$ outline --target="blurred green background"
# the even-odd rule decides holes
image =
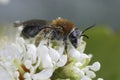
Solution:
[[[99,61],[101,64],[101,70],[97,72],[97,77],[101,77],[105,79],[103,80],[120,80],[120,33],[120,9],[119,11],[120,5],[120,0],[0,0],[0,44],[4,44],[5,40],[8,41],[8,42],[13,40],[16,34],[16,29],[14,28],[13,27],[12,23],[17,20],[23,21],[31,19],[39,19],[52,20],[57,18],[58,17],[62,17],[68,19],[72,21],[77,25],[75,26],[80,26],[80,29],[83,30],[87,27],[92,25],[95,24],[97,25],[93,28],[87,31],[86,33],[90,38],[88,39],[84,38],[84,39],[87,43],[86,49],[85,52],[93,54],[93,59],[92,57],[91,63],[93,63],[95,61]],[[7,34],[8,38],[5,37]]]
[[[92,53],[93,55],[93,57],[91,63],[93,63],[95,61],[99,61],[101,64],[101,70],[97,72],[97,77],[103,77],[104,79],[105,80],[120,80],[120,61],[119,63],[120,59],[120,34],[119,30],[117,33],[117,31],[115,32],[110,28],[108,26],[102,25],[98,25],[100,26],[97,26],[94,28],[86,32],[86,33],[90,38],[91,39],[86,39],[84,40],[88,43],[87,44],[85,52],[88,53]]]

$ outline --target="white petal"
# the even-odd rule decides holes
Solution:
[[[31,60],[32,63],[34,64],[36,61],[36,56],[37,58],[36,51],[37,50],[35,46],[36,45],[31,44],[27,44],[27,50],[26,57]]]
[[[85,76],[85,73],[81,70],[80,69],[79,73],[82,77]]]
[[[31,66],[31,72],[34,73],[34,69],[35,70],[40,66],[41,60],[39,56],[38,59],[38,60],[35,66],[33,66],[35,67]]]
[[[73,67],[74,71],[77,73],[81,72],[79,71],[81,70],[77,67]]]
[[[30,73],[25,73],[24,76],[25,80],[32,80],[31,77]]]
[[[85,60],[91,58],[87,55],[83,53],[80,53],[77,49],[73,48],[72,48],[68,50],[68,54],[72,57],[79,61],[83,64],[87,61]]]
[[[57,64],[58,67],[60,67],[64,66],[67,62],[67,55],[62,55],[59,60]]]
[[[10,60],[11,62],[16,58],[20,58],[20,53],[19,53],[16,45],[14,44],[12,44],[7,46],[1,51],[0,55],[2,59],[3,58],[6,60]]]
[[[82,54],[84,51],[86,46],[86,42],[81,39],[83,38],[80,38],[79,41],[80,42],[78,48],[77,48]]]
[[[85,73],[77,67],[73,67],[75,72],[81,76],[82,78],[85,74]]]
[[[15,71],[14,74],[14,78],[15,76],[16,80],[19,80],[19,77],[20,75],[18,71]]]
[[[85,72],[89,71],[89,66],[86,66],[86,67],[81,70]]]
[[[23,53],[25,50],[25,42],[23,38],[22,37],[18,37],[17,39],[16,37],[16,44],[18,49],[20,53]]]
[[[90,66],[90,69],[94,71],[96,71],[100,70],[100,63],[99,62],[95,62],[91,65],[93,66]]]
[[[31,44],[27,44],[27,53],[32,54],[36,53],[36,49],[35,45]]]
[[[53,69],[51,68],[49,69],[45,69],[38,73],[37,74],[33,74],[32,78],[34,79],[32,80],[44,80],[48,79],[52,76],[53,72]]]
[[[87,76],[91,78],[95,78],[96,76],[96,74],[92,71],[86,71],[86,76]]]
[[[57,62],[60,57],[60,53],[59,55],[58,51],[54,50],[56,49],[49,48],[49,54],[52,60],[53,61]]]
[[[80,52],[73,47],[72,47],[68,49],[68,55],[69,55],[74,58],[78,60],[80,59]]]
[[[0,65],[0,80],[4,80],[2,79],[7,80],[14,80],[13,77],[15,76],[11,76],[7,70],[3,67]]]
[[[30,69],[31,65],[32,67],[32,62],[29,60],[25,60],[24,64],[27,69]]]
[[[76,65],[74,66],[78,67],[82,66],[81,62],[78,62],[74,64]]]
[[[86,63],[86,59],[90,59],[90,57],[88,55],[84,54],[80,54],[79,59],[79,60],[82,64]]]
[[[84,77],[83,76],[81,80],[93,80],[89,78],[90,77],[85,76]]]
[[[48,54],[43,58],[45,59],[42,59],[43,68],[46,68],[53,67],[53,66],[50,56]]]
[[[105,80],[103,78],[99,78],[96,80]]]
[[[68,53],[68,55],[69,55],[79,61],[83,64],[86,62],[86,59],[91,58],[89,56],[83,53],[81,53],[83,52],[78,50],[80,49],[73,48],[75,47],[70,44],[68,47],[68,51],[67,49]]]
[[[48,53],[49,49],[44,45],[39,45],[38,49],[37,50],[38,58],[39,56],[42,62],[43,68],[46,68],[53,67],[51,58]]]
[[[94,56],[92,54],[88,54],[89,58],[92,58]]]

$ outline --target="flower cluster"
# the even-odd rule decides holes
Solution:
[[[49,46],[48,43],[47,45],[48,41],[47,39],[42,39],[37,46],[32,42],[30,41],[26,41],[23,37],[17,36],[15,42],[8,44],[4,47],[5,48],[0,49],[0,80],[4,79],[5,80],[91,80],[96,77],[96,76],[95,72],[99,70],[100,68],[100,64],[99,62],[95,62],[91,65],[88,65],[92,57],[92,55],[88,55],[84,53],[84,51],[86,44],[81,37],[81,41],[78,48],[77,49],[73,47],[71,43],[68,40],[68,48],[66,53],[65,51],[65,47],[63,43],[63,41],[53,41],[49,42]],[[98,80],[102,80],[104,79],[98,78]]]

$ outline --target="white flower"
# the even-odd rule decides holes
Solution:
[[[4,66],[0,65],[0,74],[1,72],[0,76],[0,80],[4,80],[2,79],[7,80],[13,80],[14,78],[13,77]]]
[[[46,39],[42,39],[38,45],[37,47],[34,43],[24,39],[17,34],[17,36],[15,42],[9,44],[0,50],[0,80],[4,79],[7,80],[51,80],[54,78],[55,78],[54,80],[73,80],[71,79],[80,80],[91,80],[96,77],[96,76],[95,72],[99,70],[100,68],[100,64],[99,62],[95,62],[91,65],[88,65],[92,57],[92,55],[88,55],[84,53],[84,51],[86,43],[80,37],[80,44],[77,49],[68,41],[67,50],[67,54],[65,51],[65,46],[63,41],[50,41],[48,46],[48,40]],[[102,80],[102,78],[98,78],[98,80]],[[66,79],[63,78],[67,77],[66,78]]]
[[[60,57],[60,54],[58,53],[59,52],[54,49],[50,47],[49,48],[49,54],[52,60],[52,61],[57,62]]]
[[[24,76],[25,80],[32,80],[31,77],[30,73],[25,73]]]
[[[92,79],[86,76],[84,76],[84,78],[83,76],[81,80],[92,80]]]
[[[96,74],[92,71],[86,71],[86,76],[88,76],[90,78],[95,78],[96,76]]]
[[[81,51],[79,51],[79,50],[74,48],[71,43],[68,48],[68,54],[69,56],[74,58],[81,62],[81,63],[85,63],[86,61],[86,59],[90,59],[90,56],[89,56],[85,54]],[[85,43],[84,45],[86,45]],[[79,46],[81,46],[80,44]],[[83,45],[83,44],[82,43],[82,45]]]
[[[103,78],[99,78],[96,80],[103,80]]]
[[[60,67],[64,66],[66,64],[67,60],[67,55],[62,55],[59,59],[58,63],[57,61],[57,66]]]
[[[38,47],[37,51],[38,57],[40,57],[43,68],[49,68],[53,67],[52,61],[49,55],[49,49],[47,48],[48,47],[43,44],[40,44]]]
[[[25,67],[28,69],[30,69],[32,65],[32,62],[30,60],[26,60],[24,63]]]
[[[100,69],[100,63],[99,62],[95,62],[91,65],[93,66],[90,66],[90,69],[94,71],[99,71]]]
[[[43,70],[39,73],[33,75],[32,78],[34,80],[47,80],[48,79],[52,76],[53,72],[53,68],[48,68],[50,69],[45,69]]]
[[[31,60],[32,60],[33,65],[36,61],[37,54],[36,56],[37,48],[36,49],[35,45],[31,44],[27,44],[26,46],[27,48],[26,57]]]

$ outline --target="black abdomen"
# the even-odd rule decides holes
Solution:
[[[30,21],[26,21],[21,24],[24,26],[24,27],[21,34],[25,37],[27,38],[34,37],[45,27],[46,24],[47,26],[48,22],[44,20],[28,20]]]

